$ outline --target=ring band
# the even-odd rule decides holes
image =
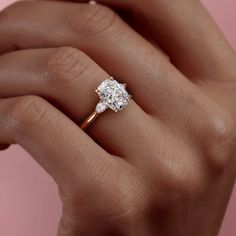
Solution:
[[[80,126],[80,128],[84,130],[90,126],[93,122],[101,113],[105,112],[108,108],[116,112],[120,111],[127,107],[132,97],[129,94],[126,89],[126,84],[122,84],[118,82],[112,77],[110,77],[110,78],[103,81],[98,87],[95,91],[98,95],[100,100],[96,106],[95,111],[92,112],[85,120]]]

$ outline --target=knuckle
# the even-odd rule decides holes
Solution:
[[[204,140],[206,140],[204,144],[205,144],[206,155],[211,162],[213,167],[218,169],[219,168],[221,169],[226,167],[230,161],[232,144],[235,139],[234,121],[229,113],[223,110],[217,110],[217,111],[209,116],[206,120],[206,128],[207,132],[204,133],[205,137]]]
[[[29,129],[44,118],[46,113],[45,103],[43,99],[39,97],[35,96],[24,96],[26,97],[21,97],[16,100],[14,104],[11,108],[8,114],[10,122],[10,127],[15,137],[19,136],[24,135],[29,131]]]
[[[209,125],[209,129],[211,136],[213,136],[217,142],[221,143],[228,139],[231,134],[231,131],[233,127],[232,125],[232,121],[230,115],[226,112],[217,112],[210,117],[209,117],[208,121]]]
[[[177,163],[170,168],[172,169],[166,170],[165,178],[163,180],[163,184],[164,192],[166,193],[164,197],[169,202],[179,202],[180,200],[184,200],[191,199],[202,193],[206,184],[206,180],[204,174],[200,169],[195,167],[197,166],[193,163],[188,162],[188,164],[183,165],[183,163]]]
[[[65,47],[63,48],[57,49],[56,51],[52,53],[47,62],[46,76],[44,76],[48,83],[52,84],[54,86],[52,87],[57,86],[62,87],[64,88],[69,86],[78,80],[87,71],[89,66],[90,66],[90,63],[87,56],[81,51],[74,48],[69,47]]]
[[[75,33],[79,33],[81,38],[81,36],[85,38],[85,40],[88,40],[89,38],[94,39],[95,36],[103,36],[108,34],[111,33],[118,18],[116,14],[109,8],[105,6],[99,5],[95,5],[97,6],[90,7],[84,12],[79,17],[77,13],[70,18],[72,19],[69,19],[69,23],[72,29]],[[74,19],[78,17],[80,18],[78,19]]]
[[[232,156],[231,152],[235,135],[235,129],[234,131],[235,124],[233,120],[232,115],[222,106],[214,102],[207,97],[201,93],[197,92],[191,98],[191,107],[194,108],[191,114],[190,123],[189,127],[191,127],[194,137],[198,147],[201,151],[201,154],[207,162],[207,166],[210,171],[219,171],[225,168],[228,164]]]

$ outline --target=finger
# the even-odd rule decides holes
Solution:
[[[111,162],[111,158],[109,162],[108,154],[96,144],[71,121],[64,115],[43,99],[35,96],[25,96],[0,100],[0,143],[15,143],[19,144],[29,152],[41,166],[59,182],[66,182],[71,180],[76,175],[74,174],[89,172],[91,166],[102,165],[106,166],[106,163]]]
[[[174,82],[171,80],[178,80],[178,83],[182,84],[183,77],[169,62],[164,55],[134,31],[109,9],[101,6],[90,6],[86,4],[65,3],[40,1],[41,2],[20,2],[12,6],[2,13],[0,27],[0,34],[3,35],[0,39],[1,51],[14,50],[16,45],[20,48],[53,47],[68,45],[79,48],[87,54],[93,59],[110,74],[117,78],[121,78],[128,83],[131,92],[137,103],[146,111],[152,113],[156,106],[156,100],[161,100],[162,93],[168,93],[168,84]],[[164,104],[158,101],[158,105]],[[43,17],[41,12],[44,12]]]
[[[79,124],[94,110],[98,100],[97,94],[95,94],[95,90],[102,81],[109,78],[109,75],[86,55],[82,52],[73,48],[66,47],[57,49],[44,49],[24,50],[3,55],[0,59],[0,95],[6,97],[10,97],[34,94],[44,97],[56,105],[74,121]],[[135,143],[143,142],[142,134],[146,133],[148,129],[153,129],[149,124],[150,117],[132,100],[127,108],[117,113],[108,110],[96,120],[89,131],[93,138],[105,148],[114,154],[127,157],[131,151],[131,146]]]
[[[147,2],[143,1],[98,0],[97,2],[106,4],[113,7],[118,7],[131,10],[138,24],[142,24],[143,28],[148,29],[150,33],[156,41],[167,53],[171,58],[175,65],[190,78],[195,79],[207,78],[213,80],[225,78],[225,72],[231,73],[231,68],[227,65],[231,65],[232,60],[235,58],[234,53],[217,26],[200,1],[191,0],[171,1],[158,1],[152,0]],[[77,2],[82,2],[84,1],[77,0]]]

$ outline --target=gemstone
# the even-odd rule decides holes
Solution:
[[[107,108],[107,107],[104,103],[100,102],[99,102],[96,107],[96,111],[97,113],[101,113],[105,111]]]
[[[103,104],[107,107],[115,111],[119,111],[128,106],[129,101],[131,96],[130,96],[126,90],[126,86],[123,84],[121,84],[112,78],[111,78],[102,82],[98,87],[96,91],[100,99],[102,104]]]

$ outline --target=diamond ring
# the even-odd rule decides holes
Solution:
[[[97,93],[100,100],[96,106],[95,110],[80,126],[81,129],[86,129],[101,113],[105,112],[108,108],[116,112],[120,111],[127,107],[132,97],[129,94],[126,89],[126,84],[122,84],[118,82],[112,77],[110,77],[110,78],[103,81],[98,87],[95,91]]]

